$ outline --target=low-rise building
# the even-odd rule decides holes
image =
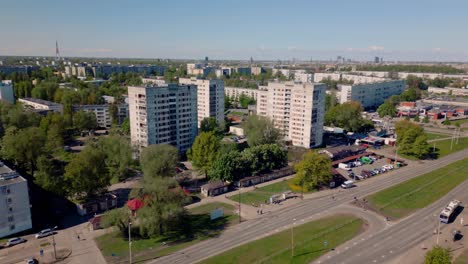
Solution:
[[[468,96],[468,89],[455,88],[449,87],[442,88],[434,87],[429,87],[428,90],[429,93],[438,94],[450,94],[454,96]]]
[[[0,100],[8,102],[12,104],[14,104],[15,100],[14,94],[13,83],[11,80],[4,80],[0,82]]]
[[[0,204],[0,237],[9,236],[32,228],[32,222],[31,217],[30,204],[27,181],[17,172],[12,170],[2,162],[0,160],[0,200],[2,201]]]
[[[251,74],[254,75],[259,75],[265,72],[266,72],[264,68],[262,67],[257,66],[253,66],[252,68],[251,66]]]
[[[24,105],[24,106],[34,108],[32,109],[45,110],[52,111],[62,113],[63,111],[63,105],[58,103],[56,103],[49,101],[44,100],[35,98],[19,98],[18,101]]]

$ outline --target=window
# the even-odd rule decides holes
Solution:
[[[14,230],[15,229],[15,225],[10,225],[10,230]]]
[[[13,222],[14,221],[14,217],[12,216],[8,216],[8,222]]]

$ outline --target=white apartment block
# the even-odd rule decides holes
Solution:
[[[0,227],[0,238],[24,231],[32,228],[32,224],[30,208],[30,204],[27,181],[16,172],[12,170],[0,161],[0,202]]]
[[[19,98],[18,101],[22,103],[25,106],[40,110],[47,110],[62,113],[63,111],[63,105],[61,104],[56,103],[40,99],[32,98]]]
[[[112,117],[110,112],[109,105],[74,105],[74,111],[82,111],[90,113],[94,113],[96,117],[98,127],[105,128],[110,128],[112,124]]]
[[[165,79],[162,77],[156,77],[152,78],[142,78],[142,83],[145,84],[150,84],[158,86],[164,86],[166,83]]]
[[[197,93],[197,102],[198,122],[198,126],[200,128],[201,122],[204,118],[213,117],[221,124],[224,120],[224,98],[225,94],[224,81],[220,80],[208,80],[193,78],[179,78],[179,83],[187,85],[196,85]]]
[[[169,84],[165,86],[148,86],[144,87],[136,86],[128,86],[131,139],[132,145],[138,148],[144,147],[155,144],[169,144],[178,148],[180,152],[185,152],[190,148],[197,134],[197,87],[194,85],[187,85]]]
[[[233,87],[225,87],[225,95],[230,97],[231,98],[238,98],[243,94],[250,97],[255,98],[253,99],[257,100],[258,89],[247,88]]]
[[[313,83],[314,81],[314,74],[310,73],[300,72],[295,72],[294,75],[294,80],[295,82],[308,83]]]
[[[332,80],[337,81],[341,79],[341,74],[339,73],[314,73],[314,82],[317,83],[321,82],[324,79],[330,78]]]
[[[256,66],[252,66],[251,69],[251,74],[254,75],[260,75],[260,74],[265,72],[265,69],[262,67]]]
[[[322,84],[314,83],[274,82],[270,82],[267,86],[259,87],[257,98],[257,115],[266,116],[272,119],[275,125],[287,139],[291,140],[293,145],[309,148],[321,145],[323,138],[323,128],[325,109],[325,101],[326,85]]]
[[[339,85],[338,88],[339,92],[337,93],[337,97],[340,103],[344,103],[350,101],[356,101],[360,103],[365,108],[372,108],[377,107],[384,102],[384,100],[391,96],[401,94],[405,90],[406,84],[406,80],[389,80],[385,81],[372,83],[364,83],[349,85]]]
[[[14,104],[15,100],[14,93],[13,84],[11,80],[5,80],[0,82],[0,100],[1,100]]]

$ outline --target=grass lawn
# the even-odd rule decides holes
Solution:
[[[427,139],[430,140],[438,139],[442,138],[446,138],[450,137],[450,135],[446,135],[442,134],[432,133],[426,132]]]
[[[289,184],[293,179],[288,179],[290,180],[285,180],[265,186],[256,189],[249,192],[243,193],[241,195],[241,203],[257,206],[260,204],[265,203],[265,201],[269,199],[272,195],[279,194],[286,191],[291,191]],[[238,194],[227,197],[234,201],[239,202],[239,194]]]
[[[335,215],[333,216],[314,221],[294,227],[293,231],[294,237],[294,257],[291,256],[291,230],[289,229],[281,232],[240,246],[203,261],[199,263],[209,264],[221,263],[225,264],[234,263],[308,263],[326,253],[331,249],[341,244],[357,235],[363,228],[363,220],[349,215]],[[326,240],[327,245],[323,244]]]
[[[401,218],[410,214],[415,211],[432,203],[439,199],[462,182],[468,179],[468,158],[453,163],[445,167],[433,171],[384,190],[367,197],[370,206],[384,215],[394,219]]]
[[[434,142],[429,144],[431,148],[432,149],[435,143],[436,152],[438,153],[438,158],[443,157],[452,153],[468,148],[468,137],[463,137],[465,138],[459,138],[458,143],[454,142],[452,150],[450,149],[451,145],[451,139],[443,140]]]
[[[457,257],[453,263],[456,264],[464,264],[468,263],[468,249],[465,249],[465,250],[461,255]]]
[[[190,215],[188,218],[188,223],[191,227],[193,231],[193,236],[189,238],[175,234],[171,234],[167,236],[154,238],[145,239],[136,237],[132,238],[132,255],[135,263],[141,263],[158,257],[163,256],[187,247],[208,238],[218,235],[226,226],[237,223],[237,215],[234,215],[235,206],[219,202],[217,202],[193,208],[189,210]],[[98,246],[108,263],[128,263],[128,241],[126,237],[123,237],[121,231],[115,231],[96,238]],[[215,208],[224,208],[224,217],[211,221],[209,213]]]
[[[461,125],[467,123],[468,123],[468,119],[464,119],[460,120],[450,121],[452,125],[460,124]]]

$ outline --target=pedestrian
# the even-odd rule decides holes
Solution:
[[[335,196],[333,195],[332,194],[332,199],[335,200]]]
[[[77,239],[80,240],[80,236],[78,235],[77,234]]]

